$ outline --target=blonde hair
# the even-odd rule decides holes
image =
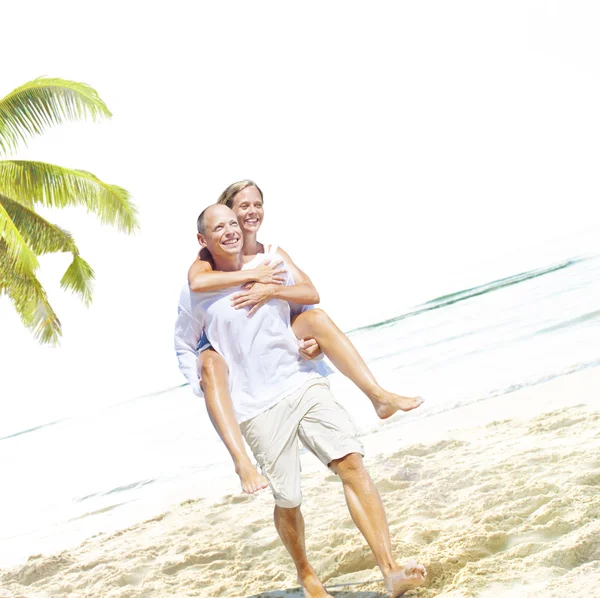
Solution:
[[[232,209],[234,197],[241,191],[249,187],[255,187],[260,194],[262,200],[263,198],[263,193],[256,183],[251,180],[242,180],[229,185],[220,196],[217,202],[219,204],[223,204]]]

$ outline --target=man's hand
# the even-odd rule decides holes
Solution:
[[[250,308],[247,316],[250,317],[273,296],[274,285],[272,284],[253,283],[245,285],[243,291],[232,296],[232,305],[235,309]]]
[[[314,359],[320,355],[322,351],[316,340],[313,338],[308,337],[299,341],[299,352],[301,356],[308,360]]]
[[[263,263],[254,269],[256,282],[264,285],[273,284],[282,285],[285,281],[284,275],[287,271],[284,265],[281,261],[276,261],[273,264],[270,259]]]

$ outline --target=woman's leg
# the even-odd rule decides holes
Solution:
[[[382,419],[388,418],[398,410],[409,411],[421,405],[424,400],[420,397],[407,397],[388,392],[381,387],[356,349],[349,339],[335,324],[322,309],[312,309],[302,313],[295,318],[292,328],[297,338],[301,340],[311,338],[316,340],[324,354],[328,357],[338,370],[353,382],[371,400],[378,416]]]
[[[266,479],[261,476],[251,461],[246,451],[239,425],[236,419],[228,387],[228,371],[226,363],[222,356],[212,349],[207,349],[198,355],[197,366],[198,370],[201,374],[201,383],[204,393],[206,406],[210,419],[230,454],[234,462],[236,472],[240,478],[243,491],[252,494],[268,486]]]

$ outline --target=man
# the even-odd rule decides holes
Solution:
[[[341,478],[348,506],[353,518],[372,550],[391,596],[396,597],[423,583],[426,575],[425,567],[412,562],[401,568],[393,558],[388,526],[380,497],[362,462],[362,446],[347,413],[333,398],[327,380],[319,374],[315,363],[300,358],[296,339],[291,329],[289,303],[279,300],[270,300],[249,319],[245,310],[235,310],[230,299],[240,288],[197,294],[184,289],[181,301],[203,326],[216,351],[224,357],[230,369],[230,388],[235,412],[243,434],[271,487],[275,500],[274,520],[277,530],[297,569],[298,577],[307,598],[331,598],[308,561],[305,548],[303,519],[300,508],[301,499],[299,441]],[[239,271],[243,270],[242,237],[237,219],[232,210],[223,205],[212,205],[199,217],[200,241],[211,253],[217,271]]]

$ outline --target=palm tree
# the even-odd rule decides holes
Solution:
[[[56,345],[61,335],[61,325],[36,274],[39,265],[37,255],[59,252],[71,252],[72,260],[61,280],[61,287],[77,294],[87,306],[91,303],[94,271],[81,257],[72,235],[67,231],[51,223],[36,212],[36,206],[59,208],[78,204],[96,215],[102,223],[113,225],[124,232],[131,233],[138,227],[137,212],[128,192],[123,188],[105,183],[87,171],[66,168],[46,163],[8,159],[0,161],[0,296],[4,294],[9,297],[25,325],[41,343]],[[0,101],[0,157],[4,157],[32,137],[41,134],[48,128],[69,121],[90,119],[94,121],[113,116],[95,90],[85,84],[59,79],[45,77],[36,79],[16,89]]]

